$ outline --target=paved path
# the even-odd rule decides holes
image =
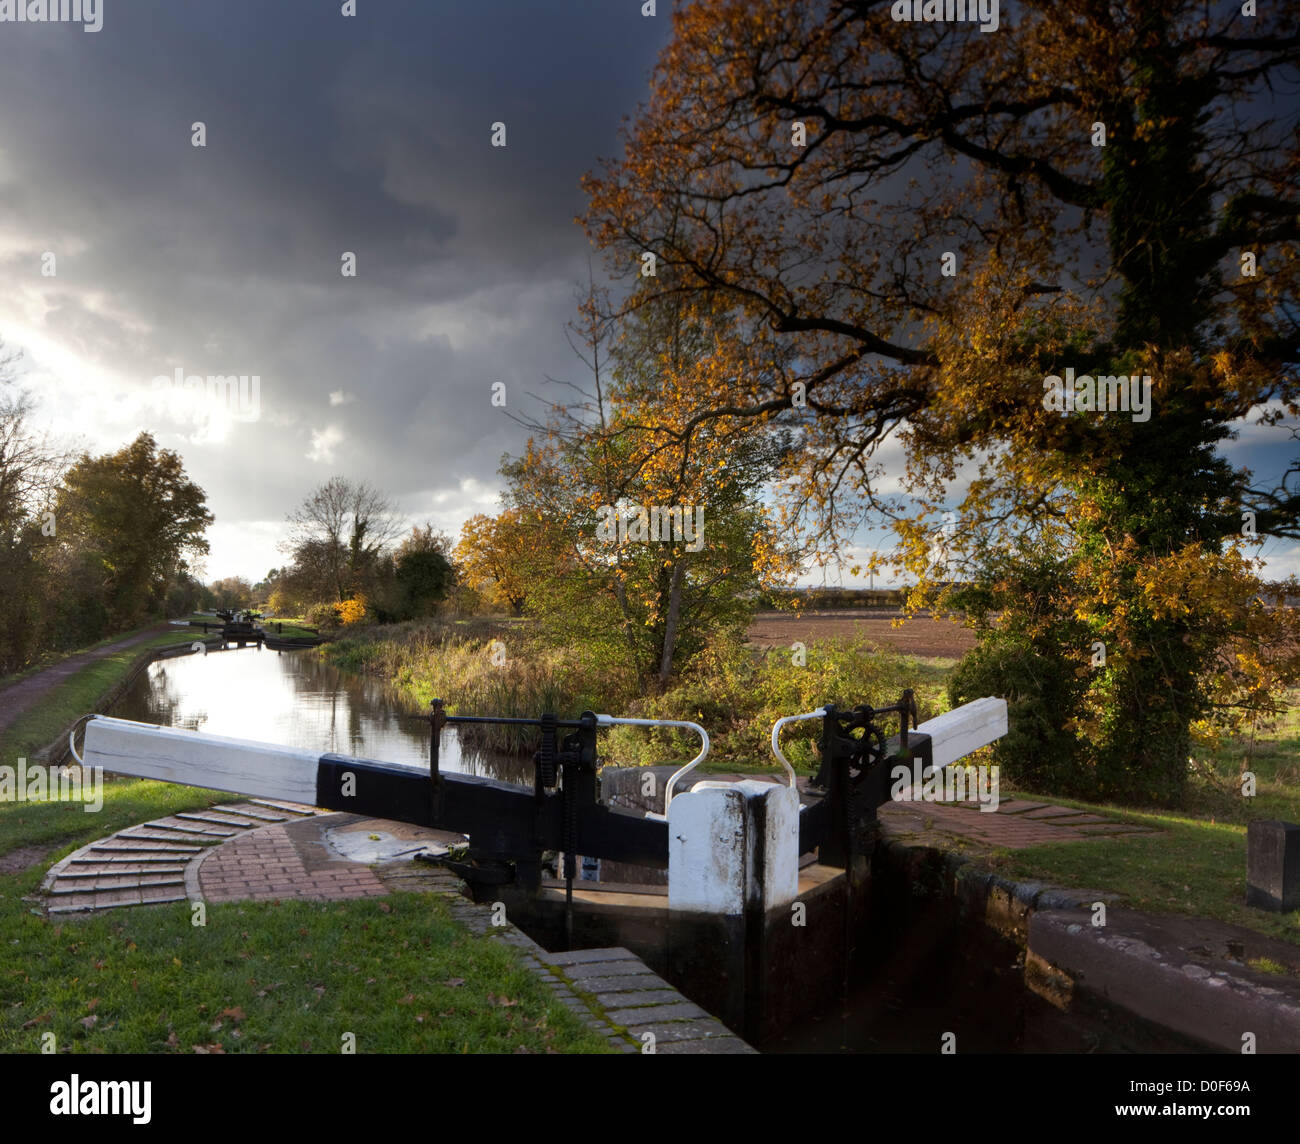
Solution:
[[[984,847],[1018,849],[1049,843],[1085,840],[1110,835],[1125,837],[1161,833],[1143,825],[1121,821],[1093,812],[1046,802],[1006,797],[1000,800],[996,811],[982,811],[975,799],[958,802],[890,802],[879,808],[878,817],[887,836],[939,842],[960,838]],[[679,789],[688,790],[701,780],[737,781],[743,779],[785,783],[781,776],[731,773],[697,774],[686,777]],[[615,804],[624,808],[645,809],[637,800],[619,799]],[[810,779],[800,775],[796,784],[802,796],[806,794]],[[672,767],[655,768],[656,773],[671,773]]]
[[[199,871],[206,858],[228,841],[250,842],[258,831],[291,821],[316,817],[316,809],[287,803],[251,800],[197,811],[183,812],[150,821],[88,844],[58,862],[48,873],[41,889],[49,896],[48,913],[57,914],[187,900],[201,900]],[[251,896],[272,883],[283,884],[281,872],[271,860],[263,862],[259,851],[258,869],[248,877],[257,883]],[[241,871],[243,851],[228,864],[219,864],[220,882],[215,888],[225,895],[229,873]],[[335,886],[332,872],[326,872],[319,882],[306,878],[301,888],[309,895]],[[365,867],[342,863],[350,869],[344,881],[351,887],[351,872]],[[213,900],[231,900],[226,895]]]
[[[108,645],[73,655],[0,690],[0,735],[8,728],[20,714],[82,668],[116,653],[148,641],[164,631],[175,630],[170,624],[162,623]]]
[[[1118,821],[1088,811],[1042,802],[1006,798],[1001,800],[995,812],[981,811],[977,802],[950,803],[892,802],[881,808],[878,815],[886,835],[930,837],[944,835],[964,838],[985,846],[1006,849],[1019,849],[1049,843],[1077,841],[1104,836],[1131,836],[1159,833],[1153,829],[1132,823]]]

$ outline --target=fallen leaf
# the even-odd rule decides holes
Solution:
[[[229,1018],[236,1022],[241,1021],[247,1017],[242,1007],[236,1006],[221,1011],[220,1016]]]
[[[92,1013],[99,1003],[100,998],[96,997],[90,1000],[87,1005],[87,1011]]]
[[[465,984],[465,979],[457,977],[453,977],[445,980],[443,984],[448,987],[453,988],[457,988]]]
[[[194,1053],[202,1055],[224,1055],[224,1048],[219,1044],[212,1044],[208,1045],[192,1045],[191,1047]]]
[[[408,993],[397,1002],[398,1004],[407,1005],[412,1004],[415,999],[413,994]]]
[[[22,1025],[22,1029],[27,1029],[37,1025],[49,1022],[52,1018],[52,1012],[48,1012],[38,1017],[32,1019],[26,1022]]]
[[[169,1033],[165,1043],[169,1048],[175,1048],[179,1047],[179,1040],[175,1032],[173,1031]]]
[[[379,902],[378,906],[381,911],[385,913],[392,913],[392,908],[389,904],[384,902]]]
[[[98,1021],[98,1016],[92,1015],[80,1019],[79,1023],[87,1029],[91,1029]]]

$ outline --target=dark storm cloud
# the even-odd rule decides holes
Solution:
[[[573,218],[584,206],[577,179],[617,146],[617,124],[645,95],[647,73],[670,28],[666,15],[644,20],[633,0],[408,2],[361,0],[356,18],[343,18],[334,0],[229,0],[219,3],[107,0],[100,33],[52,24],[0,26],[0,272],[9,288],[0,304],[0,336],[23,347],[52,419],[79,430],[93,449],[114,448],[145,427],[181,454],[220,518],[279,519],[315,484],[337,471],[371,479],[418,514],[432,492],[467,478],[491,484],[501,451],[521,446],[521,432],[488,403],[490,382],[506,381],[514,407],[545,373],[581,377],[563,336],[590,251]],[[152,379],[179,366],[189,374],[259,374],[263,417],[223,435],[200,433],[146,403]],[[40,277],[40,254],[58,254],[58,278]],[[508,148],[489,146],[490,126],[507,123]],[[358,277],[339,275],[342,252],[356,252]],[[207,148],[189,145],[193,122],[206,123]]]

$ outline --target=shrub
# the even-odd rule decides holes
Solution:
[[[1025,790],[1084,797],[1095,793],[1092,777],[1078,756],[1078,743],[1072,732],[1060,726],[1062,712],[1074,710],[1083,687],[1072,665],[1061,657],[1037,652],[1026,638],[999,631],[988,631],[979,645],[959,662],[948,683],[948,696],[953,707],[990,695],[1007,699],[1009,732],[993,745],[993,754],[1007,782]]]

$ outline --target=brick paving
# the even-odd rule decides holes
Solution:
[[[956,837],[987,847],[1018,849],[1049,843],[1085,840],[1090,837],[1144,835],[1160,833],[1152,828],[1111,819],[1097,813],[1045,802],[1005,798],[1000,799],[997,811],[982,812],[976,800],[949,803],[917,801],[887,803],[877,811],[885,837],[906,837],[912,840],[942,842]],[[784,784],[786,779],[771,775],[711,774],[687,777],[680,789],[687,790],[703,779],[730,781],[749,779]],[[797,778],[797,786],[803,796],[810,781],[805,775]]]
[[[258,835],[296,820],[313,819],[319,813],[311,807],[251,800],[198,812],[179,813],[128,828],[81,848],[52,867],[42,885],[50,915],[203,899],[198,871],[229,844],[256,842]],[[233,900],[227,893],[239,880],[227,876],[230,869],[248,872],[249,897],[263,897],[273,874],[275,886],[292,886],[275,863],[268,864],[265,877],[237,859],[229,866],[223,854],[212,870],[218,875],[210,900]]]
[[[891,802],[880,808],[878,815],[886,837],[953,835],[983,845],[1006,849],[1020,849],[1044,844],[1083,840],[1100,836],[1150,835],[1159,832],[1140,825],[1109,819],[1092,812],[1047,803],[1002,799],[995,812],[980,811],[978,803]]]
[[[281,825],[267,825],[224,843],[205,856],[197,872],[202,897],[211,902],[286,899],[327,901],[387,895],[389,891],[369,867],[343,859],[314,864],[314,869],[309,869],[286,828]]]

